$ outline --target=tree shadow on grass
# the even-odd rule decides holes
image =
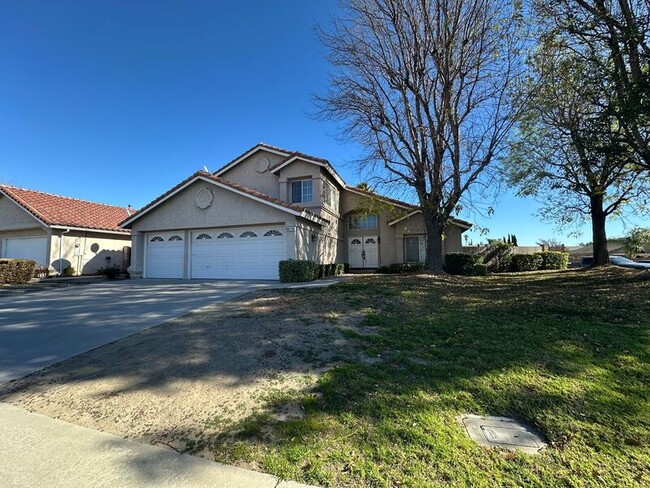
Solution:
[[[218,390],[272,380],[274,374],[304,372],[330,368],[315,386],[258,401],[261,410],[206,435],[204,426],[190,422],[180,426],[187,440],[184,448],[191,452],[211,452],[219,461],[241,461],[279,476],[326,484],[428,484],[441,482],[480,483],[497,474],[510,480],[547,482],[561,472],[573,477],[575,469],[561,458],[565,450],[582,463],[608,463],[608,479],[632,480],[647,458],[638,452],[647,447],[649,356],[647,277],[641,273],[598,270],[592,272],[535,274],[471,279],[448,277],[367,277],[328,289],[277,292],[169,322],[65,362],[38,374],[0,388],[0,400],[41,393],[76,383],[103,381],[109,386],[95,398],[145,392],[166,395],[183,395],[178,382],[206,381]],[[502,456],[479,449],[466,439],[455,417],[463,413],[503,415],[521,419],[537,427],[556,447],[535,466],[526,458],[515,457],[506,463]],[[368,319],[358,320],[361,308]],[[507,474],[514,466],[521,472]]]

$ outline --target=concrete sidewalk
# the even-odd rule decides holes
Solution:
[[[308,486],[293,482],[281,481],[272,476],[222,464],[121,438],[108,434],[80,427],[0,403],[0,484],[7,488],[33,488],[108,487],[112,488],[127,487],[185,488],[189,487],[250,488],[304,488]]]

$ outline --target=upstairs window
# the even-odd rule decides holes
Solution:
[[[295,181],[291,182],[291,203],[303,203],[312,202],[312,179],[308,180],[303,180]]]
[[[323,202],[327,204],[330,208],[337,209],[339,208],[336,204],[338,195],[336,190],[334,186],[327,181],[323,181],[323,194],[322,198]]]
[[[352,215],[349,219],[349,229],[376,229],[378,220],[377,215]]]

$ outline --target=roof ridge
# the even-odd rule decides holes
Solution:
[[[95,205],[99,205],[127,210],[130,208],[126,207],[101,202],[97,202],[80,198],[61,195],[27,188],[20,187],[12,185],[0,184],[0,189],[5,188],[36,193],[43,195],[75,201],[79,202],[88,203]]]

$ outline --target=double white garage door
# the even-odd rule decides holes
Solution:
[[[278,262],[287,257],[287,246],[285,232],[281,226],[267,228],[238,228],[197,230],[189,232],[189,242],[185,242],[185,232],[147,233],[145,276],[149,278],[183,278],[185,267],[189,269],[188,277],[195,279],[261,279],[278,280]],[[185,263],[186,249],[189,260]]]

